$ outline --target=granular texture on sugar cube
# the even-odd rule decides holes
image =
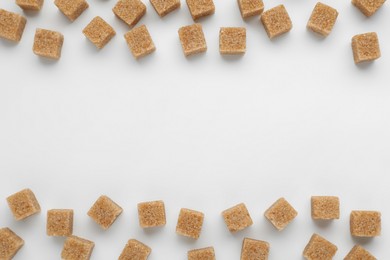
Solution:
[[[359,245],[355,245],[344,259],[345,260],[376,260],[376,258],[369,252]]]
[[[311,215],[313,219],[320,220],[324,220],[339,219],[340,215],[340,206],[339,199],[338,197],[330,196],[312,196],[311,199]]]
[[[3,38],[11,41],[18,42],[20,41],[23,34],[26,23],[26,18],[16,13],[10,12],[3,9],[0,9],[0,38]]]
[[[244,203],[241,203],[224,211],[222,213],[225,223],[230,232],[234,233],[242,230],[252,225],[254,223],[253,222],[249,213]]]
[[[24,10],[35,11],[39,11],[42,7],[44,1],[42,0],[16,0],[16,4],[21,8]]]
[[[146,11],[146,6],[139,0],[119,0],[116,4],[113,9],[112,9],[115,15],[129,26],[133,26],[138,23],[139,20],[145,15]]]
[[[1,228],[0,231],[0,259],[5,260],[11,260],[17,253],[24,244],[24,240],[14,233],[11,229],[7,228]]]
[[[169,13],[177,9],[181,6],[180,0],[150,0],[151,3],[153,7],[160,17],[164,17],[165,16]]]
[[[50,236],[68,236],[72,235],[73,231],[73,220],[74,214],[73,210],[69,209],[53,209],[47,211],[47,235]]]
[[[54,2],[55,4],[58,8],[70,21],[74,21],[75,20],[89,7],[88,3],[84,0],[55,0]]]
[[[189,26],[181,27],[178,32],[183,51],[186,57],[187,56],[192,55],[204,52],[206,52],[207,48],[206,42],[201,24],[194,24]]]
[[[375,237],[381,235],[381,213],[376,211],[352,211],[350,215],[350,231],[352,236],[361,237]]]
[[[166,223],[166,221],[165,206],[163,201],[150,201],[152,202],[147,202],[139,203],[138,205],[138,209],[139,223],[142,228],[146,228],[164,226]]]
[[[61,56],[61,52],[64,40],[64,38],[62,34],[58,32],[44,29],[37,29],[35,35],[34,40],[33,51],[36,55],[47,58],[58,60]]]
[[[100,196],[87,213],[89,217],[91,217],[99,226],[105,230],[109,228],[115,221],[120,214],[123,212],[122,208],[108,197],[104,195]]]
[[[381,7],[384,4],[386,0],[352,0],[352,4],[356,6],[362,13],[368,17],[369,17],[376,13]]]
[[[270,39],[272,39],[285,33],[289,32],[292,28],[292,23],[288,13],[284,5],[280,5],[264,12],[261,16],[261,20],[263,24],[267,34],[268,35]]]
[[[215,260],[215,252],[213,247],[208,247],[206,248],[196,249],[188,251],[188,260]]]
[[[335,9],[329,6],[319,2],[320,3],[317,3],[314,9],[308,22],[307,27],[314,32],[319,34],[323,36],[328,36],[331,32],[336,22],[338,15],[338,11]]]
[[[22,220],[30,216],[40,212],[41,209],[39,204],[33,192],[29,189],[25,189],[23,190],[18,192],[12,195],[7,198],[8,205],[13,215],[16,220]]]
[[[338,249],[335,245],[330,242],[317,234],[313,234],[309,242],[306,246],[304,250],[303,255],[307,260],[332,260],[336,253]]]
[[[180,211],[176,228],[176,233],[180,235],[181,235],[195,239],[198,239],[200,236],[203,224],[204,218],[204,214],[201,212],[183,208]]]
[[[260,15],[264,10],[264,5],[263,0],[238,0],[238,3],[241,14],[243,18],[247,18],[253,16]]]
[[[156,48],[147,28],[145,25],[143,25],[133,29],[125,34],[125,36],[124,36],[129,48],[136,59],[138,59],[147,55],[150,54],[156,50]]]
[[[97,16],[84,28],[83,33],[98,49],[102,49],[116,34],[115,30],[105,21],[101,18],[101,17]]]
[[[381,54],[378,37],[376,33],[374,32],[370,32],[372,33],[367,33],[354,36],[352,39],[352,47],[354,59],[355,63],[358,64],[364,62],[368,62],[373,61],[380,58]]]
[[[214,14],[215,12],[215,6],[213,0],[186,0],[189,10],[194,21],[202,17],[208,16]]]
[[[119,260],[146,260],[150,254],[151,252],[151,248],[139,241],[134,239],[130,239],[127,243],[120,256],[119,255]]]
[[[62,260],[89,260],[91,256],[94,246],[94,242],[75,236],[69,236],[65,241],[61,255]]]
[[[274,226],[276,228],[280,231],[284,229],[297,215],[298,214],[296,210],[283,198],[279,198],[265,213],[265,216]]]
[[[242,246],[241,255],[241,260],[267,260],[269,255],[270,246],[268,242],[248,238],[244,238]]]
[[[244,54],[246,50],[246,29],[241,27],[240,28],[236,27],[235,28],[231,27],[225,27],[220,29],[219,49],[221,54]]]

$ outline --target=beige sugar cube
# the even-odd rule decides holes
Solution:
[[[338,11],[335,9],[329,6],[322,3],[318,2],[314,8],[314,9],[308,22],[307,27],[308,28],[314,32],[319,34],[323,36],[328,36],[331,32],[336,22],[338,15]]]
[[[382,6],[385,2],[387,0],[352,0],[352,4],[356,6],[365,16],[369,17],[376,13]]]
[[[128,32],[124,36],[129,48],[136,59],[138,59],[150,54],[156,50],[156,48],[148,30],[146,26],[145,25],[141,25],[140,27],[134,28]]]
[[[284,5],[279,5],[277,6],[264,12],[261,16],[261,21],[263,24],[267,34],[268,35],[270,39],[272,39],[285,33],[289,32],[292,28],[292,23],[288,13]]]
[[[53,209],[47,211],[47,226],[46,228],[48,237],[49,236],[68,236],[72,235],[73,231],[73,218],[74,214],[73,210],[69,209]]]
[[[11,41],[18,42],[20,41],[23,34],[26,23],[26,18],[16,13],[10,12],[3,9],[0,9],[0,38],[3,38]]]
[[[187,56],[188,56],[200,53],[205,52],[207,51],[207,47],[206,42],[201,24],[194,24],[189,26],[181,27],[178,32],[183,51],[186,57]]]
[[[139,241],[134,239],[130,239],[127,243],[120,256],[119,255],[119,260],[145,260],[147,259],[151,252],[151,248]]]
[[[164,226],[166,223],[166,219],[165,206],[163,201],[150,201],[152,202],[147,202],[139,203],[138,205],[138,209],[139,223],[142,228],[146,228]]]
[[[339,219],[340,215],[340,207],[339,198],[334,196],[312,196],[311,199],[311,215],[313,219],[320,220],[324,220]]]
[[[361,237],[375,237],[381,235],[381,213],[377,211],[352,211],[350,215],[350,231],[352,236]]]
[[[104,195],[100,196],[87,213],[89,217],[91,217],[102,229],[106,230],[114,223],[117,218],[122,212],[123,211],[121,207],[108,197]]]
[[[124,22],[129,26],[133,26],[137,24],[140,19],[145,15],[146,11],[146,6],[139,0],[119,0],[116,4],[112,10],[117,17]]]
[[[28,217],[40,212],[41,210],[40,206],[33,192],[29,189],[24,189],[12,195],[7,198],[8,205],[13,215],[16,220],[22,220]]]
[[[236,55],[245,54],[246,50],[246,29],[242,27],[225,27],[220,29],[219,49],[221,54],[234,55]]]
[[[208,16],[214,14],[215,12],[215,6],[213,0],[186,0],[189,10],[194,21],[202,17]]]
[[[200,236],[203,224],[204,218],[204,214],[201,212],[182,208],[180,212],[176,228],[176,233],[180,235],[181,235],[195,239],[198,239]]]
[[[41,10],[42,6],[44,1],[42,0],[16,0],[16,4],[21,8],[24,10],[33,11],[37,11]]]
[[[83,33],[98,49],[102,49],[116,34],[115,30],[105,21],[101,18],[101,17],[97,16],[83,29]]]
[[[91,256],[94,246],[94,242],[75,236],[69,236],[65,241],[61,254],[61,256],[62,260],[89,260]]]
[[[73,22],[75,20],[89,7],[88,3],[84,0],[55,0],[54,3],[58,8],[69,20]]]
[[[165,16],[169,13],[179,8],[180,8],[181,4],[180,0],[150,0],[151,3],[153,7],[160,17],[164,17]]]
[[[215,252],[213,247],[208,247],[206,248],[196,249],[188,251],[188,260],[215,260]]]
[[[368,33],[357,35],[352,38],[352,47],[354,59],[355,63],[358,64],[364,62],[370,62],[380,58],[381,54],[378,37],[376,33],[375,32],[371,32],[369,33]]]
[[[376,260],[376,258],[369,252],[359,245],[355,245],[344,259],[345,260]]]
[[[222,215],[224,219],[226,225],[229,231],[233,233],[240,231],[252,225],[254,223],[253,222],[249,213],[244,203],[240,203],[240,204],[234,206],[222,212]]]
[[[1,228],[0,231],[0,259],[5,260],[11,260],[17,253],[24,244],[24,240],[14,233],[11,229],[7,228]]]
[[[238,0],[238,3],[241,14],[243,18],[247,18],[253,16],[260,15],[264,10],[264,5],[263,0]]]
[[[36,31],[34,39],[33,51],[36,55],[47,58],[56,60],[60,59],[61,55],[62,48],[64,40],[64,37],[61,33],[54,31],[43,29],[39,29],[39,27]]]
[[[247,238],[244,238],[242,246],[241,255],[241,260],[268,260],[269,253],[270,247],[269,243],[264,241]]]
[[[283,198],[280,198],[273,204],[271,206],[265,213],[265,217],[272,223],[274,227],[280,231],[284,229],[298,214],[296,210]]]
[[[336,253],[338,249],[335,245],[330,242],[317,234],[313,234],[309,242],[306,246],[303,253],[304,258],[308,260],[332,260]]]

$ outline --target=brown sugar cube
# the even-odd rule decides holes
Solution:
[[[42,7],[44,1],[42,0],[16,0],[16,4],[21,8],[24,10],[35,11],[39,11]]]
[[[381,213],[376,211],[352,211],[350,215],[350,231],[352,236],[361,237],[371,237],[380,236],[381,232]]]
[[[330,196],[312,196],[311,199],[311,215],[313,219],[320,220],[324,220],[339,219],[340,215],[340,208],[339,199],[338,197]]]
[[[283,198],[279,198],[265,213],[265,217],[274,225],[274,227],[280,231],[284,229],[297,215],[298,214],[296,210]]]
[[[196,249],[188,251],[188,260],[215,260],[215,252],[213,247],[206,247],[208,248]]]
[[[181,6],[180,0],[150,0],[151,3],[154,8],[160,17],[164,17],[165,16],[169,13],[177,9]]]
[[[119,260],[136,260],[134,259],[141,260],[146,260],[150,254],[151,252],[151,248],[137,240],[133,239],[132,239],[128,241],[119,258]]]
[[[105,21],[101,18],[101,17],[97,16],[83,29],[83,33],[98,49],[102,49],[116,34],[115,30]]]
[[[268,242],[252,239],[248,238],[244,238],[242,246],[241,256],[241,260],[268,260],[269,250],[270,247]]]
[[[104,196],[100,196],[87,213],[89,217],[91,217],[99,226],[105,230],[107,230],[114,222],[117,218],[122,212],[122,208],[113,201],[108,197],[103,195]]]
[[[376,259],[371,253],[366,250],[361,246],[357,245],[355,245],[344,259],[345,260],[376,260]]]
[[[375,12],[376,13],[379,8],[384,4],[386,0],[352,0],[352,4],[356,6],[362,13],[368,17],[372,16]]]
[[[244,28],[231,28],[226,27],[220,29],[220,38],[219,45],[220,53],[223,54],[227,54],[231,55],[238,54],[244,54],[246,51],[246,29]]]
[[[39,204],[33,192],[29,189],[25,189],[12,195],[7,198],[7,201],[10,209],[13,214],[14,218],[17,220],[22,220],[30,216],[40,212],[41,209]]]
[[[263,24],[267,34],[268,35],[270,39],[272,39],[285,33],[289,32],[292,28],[292,23],[288,13],[284,5],[280,5],[264,12],[261,16],[261,20]]]
[[[201,212],[183,208],[180,211],[176,228],[176,233],[180,235],[181,235],[195,239],[198,239],[200,236],[203,224],[204,218],[204,214]]]
[[[338,15],[338,14],[337,10],[329,6],[322,3],[318,2],[315,7],[308,22],[307,27],[314,32],[319,34],[323,36],[328,36],[332,30],[337,19]]]
[[[188,56],[200,53],[205,52],[207,51],[207,47],[204,35],[201,24],[193,24],[193,25],[182,27],[179,30],[179,36],[183,50],[185,56]]]
[[[309,242],[306,246],[303,252],[303,256],[308,260],[332,260],[338,249],[335,245],[330,242],[317,234],[313,234]]]
[[[91,256],[94,246],[94,242],[79,237],[73,236],[69,236],[65,241],[61,255],[62,260],[89,260]]]
[[[26,18],[20,15],[15,13],[9,12],[3,9],[0,9],[0,38],[3,38],[11,41],[18,42],[19,42],[23,34],[26,23]]]
[[[352,46],[354,58],[355,63],[358,64],[364,62],[368,62],[373,61],[380,58],[381,54],[378,37],[376,33],[374,32],[370,32],[372,33],[367,33],[354,36],[352,39]]]
[[[125,36],[124,36],[129,48],[136,59],[138,59],[147,55],[150,54],[156,50],[156,48],[147,28],[145,25],[143,25],[133,29],[125,34]]]
[[[11,229],[7,228],[1,228],[0,231],[0,259],[5,260],[11,260],[17,253],[24,244],[24,240],[14,233]]]
[[[73,210],[69,209],[53,209],[47,211],[47,235],[50,236],[68,236],[72,235],[73,231],[73,218],[74,214]]]
[[[113,9],[112,9],[115,15],[129,26],[133,26],[138,23],[139,20],[145,15],[146,11],[146,6],[139,0],[119,0],[116,4]]]
[[[264,10],[264,4],[262,0],[238,0],[238,3],[241,14],[243,18],[247,18],[253,16],[260,15]]]
[[[64,40],[64,36],[61,33],[54,31],[42,29],[37,29],[35,35],[33,49],[33,51],[36,55],[47,58],[52,59],[58,60],[61,56],[61,52]]]
[[[89,7],[88,3],[84,0],[55,0],[54,2],[55,4],[58,8],[70,21],[74,21],[75,20]]]
[[[214,14],[215,12],[215,6],[213,0],[186,0],[189,10],[194,21],[202,17],[208,16]]]
[[[166,223],[166,221],[165,206],[163,201],[150,201],[152,202],[147,202],[139,203],[138,205],[138,209],[139,223],[142,228],[146,228],[164,226]]]
[[[225,223],[230,232],[234,233],[242,230],[252,225],[254,223],[253,222],[247,209],[244,203],[241,203],[224,211],[222,213]]]

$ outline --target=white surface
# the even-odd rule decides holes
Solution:
[[[206,54],[187,59],[183,56],[177,33],[178,27],[193,23],[183,0],[181,9],[161,20],[147,1],[148,14],[138,24],[147,24],[158,51],[138,62],[134,60],[122,36],[129,29],[111,13],[114,1],[90,0],[90,7],[75,23],[69,23],[50,1],[46,1],[42,13],[28,15],[28,23],[22,41],[16,45],[0,41],[0,176],[0,226],[9,226],[27,241],[15,259],[59,259],[63,240],[45,236],[46,210],[53,208],[73,208],[75,212],[74,234],[96,241],[92,260],[117,259],[128,238],[137,238],[154,248],[149,259],[186,259],[186,250],[214,245],[218,260],[239,259],[242,237],[251,237],[269,241],[271,245],[270,259],[302,259],[301,253],[313,232],[317,232],[340,247],[335,259],[342,259],[356,242],[360,242],[380,260],[390,259],[389,217],[390,123],[390,74],[390,16],[388,3],[369,20],[347,1],[324,1],[339,10],[340,16],[331,35],[322,40],[306,30],[305,26],[316,1],[265,1],[267,9],[283,2],[290,13],[295,28],[288,34],[272,42],[267,37],[257,18],[242,21],[235,1],[216,0],[216,15],[202,20],[209,49]],[[362,242],[349,236],[349,212],[354,209],[380,210],[383,214],[383,236]],[[61,60],[55,63],[41,60],[31,52],[35,27],[59,30],[66,36]],[[353,34],[378,31],[383,57],[370,66],[354,66],[350,44]],[[22,223],[13,220],[4,198],[27,186],[36,193],[44,211]],[[247,54],[241,58],[223,58],[218,51],[218,34],[220,26],[246,26],[248,38]],[[100,194],[107,194],[124,208],[124,213],[108,231],[102,231],[85,213]],[[136,206],[137,202],[164,199],[167,210],[167,227],[145,233],[138,225]],[[310,217],[310,195],[339,195],[341,200],[341,219],[325,226],[313,222]],[[202,235],[198,241],[190,241],[175,234],[176,221],[181,206],[203,211],[206,216]],[[299,212],[298,218],[282,232],[278,232],[262,217],[266,207],[284,195]],[[103,16],[117,31],[117,36],[99,53],[80,32],[95,15]],[[220,215],[221,211],[240,202],[246,202],[255,224],[245,231],[232,235],[227,230]],[[0,7],[22,13],[12,1],[2,1]]]

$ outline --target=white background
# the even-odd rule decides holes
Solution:
[[[14,259],[59,260],[63,239],[45,236],[46,210],[54,208],[73,208],[75,212],[74,234],[94,241],[96,245],[92,259],[117,259],[128,238],[136,238],[151,246],[153,251],[149,259],[185,259],[188,249],[214,246],[218,260],[239,259],[242,238],[249,237],[265,240],[271,243],[270,260],[302,259],[302,251],[314,231],[338,245],[339,249],[335,259],[342,259],[356,242],[362,244],[380,260],[390,259],[389,197],[390,143],[390,73],[390,10],[387,4],[368,20],[348,1],[324,1],[337,9],[340,14],[333,32],[328,38],[322,39],[307,31],[305,26],[315,4],[313,0],[265,1],[266,9],[283,2],[290,14],[294,27],[290,33],[273,41],[269,40],[257,17],[244,22],[241,18],[236,1],[215,0],[217,14],[201,20],[208,45],[208,53],[186,59],[182,52],[177,33],[178,28],[193,23],[186,5],[182,0],[182,8],[161,20],[146,0],[148,14],[138,23],[147,25],[157,48],[155,53],[139,61],[134,60],[122,36],[129,28],[115,17],[111,11],[114,0],[90,0],[90,8],[73,23],[68,22],[51,1],[47,0],[39,14],[27,13],[28,23],[21,42],[17,45],[0,40],[0,198],[0,226],[8,226],[25,239],[25,245]],[[356,240],[349,235],[349,214],[352,209],[379,210],[383,215],[383,236],[369,240]],[[61,31],[65,37],[61,61],[56,62],[42,60],[31,52],[36,27]],[[372,64],[360,66],[354,65],[350,43],[353,34],[377,31],[381,44],[382,58]],[[42,207],[42,213],[21,222],[14,221],[4,198],[26,187],[33,189]],[[245,26],[247,30],[247,53],[241,58],[221,57],[218,50],[218,34],[220,26]],[[106,194],[124,208],[124,212],[108,231],[103,231],[85,214],[100,194]],[[136,206],[138,202],[158,199],[165,200],[167,212],[167,226],[160,229],[144,232],[138,225]],[[327,224],[315,223],[310,216],[310,195],[337,195],[341,201],[341,219]],[[177,217],[181,206],[205,212],[205,221],[201,238],[195,242],[174,234]],[[282,195],[300,212],[296,220],[282,232],[278,232],[263,218],[263,212]],[[80,32],[95,15],[100,15],[116,29],[117,35],[102,51],[98,51]],[[228,232],[220,214],[223,210],[241,202],[246,203],[254,221],[254,226],[234,235]],[[1,1],[0,8],[23,13],[12,1]]]

